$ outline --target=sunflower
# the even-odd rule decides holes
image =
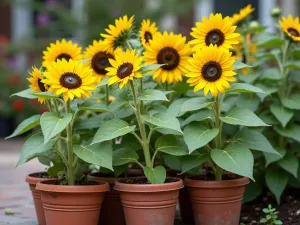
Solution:
[[[71,42],[73,41],[69,41],[67,42],[64,38],[61,42],[57,40],[56,43],[51,43],[49,47],[47,47],[47,51],[43,51],[43,66],[47,66],[47,63],[55,61],[64,59],[68,61],[69,60],[82,60],[81,47],[77,46],[79,45]]]
[[[202,18],[203,22],[197,22],[196,27],[192,28],[191,36],[195,38],[194,40],[190,41],[190,44],[194,45],[193,51],[197,51],[197,49],[207,46],[211,44],[217,45],[219,47],[223,47],[228,49],[233,47],[231,46],[239,43],[239,39],[240,33],[234,33],[236,29],[236,26],[232,26],[231,19],[228,17],[222,18],[222,14],[217,13],[216,15],[210,14],[209,20],[205,17]]]
[[[185,75],[190,78],[186,81],[192,86],[196,86],[194,88],[194,93],[204,88],[204,95],[208,95],[209,90],[213,96],[217,96],[219,91],[224,94],[225,88],[230,88],[229,80],[231,82],[237,81],[233,76],[237,74],[232,70],[234,69],[233,65],[235,61],[235,57],[230,56],[232,53],[227,49],[219,48],[215,45],[210,45],[209,47],[205,47],[197,51],[189,61],[190,65],[186,68],[190,71]]]
[[[141,42],[144,47],[149,44],[149,39],[150,41],[158,30],[156,23],[151,23],[149,19],[146,19],[142,21],[140,31],[140,38]]]
[[[31,77],[26,79],[31,83],[30,87],[33,92],[43,92],[47,91],[47,85],[46,85],[42,82],[43,76],[41,72],[36,67],[32,67],[32,72],[30,72],[28,73],[32,76]],[[39,97],[38,100],[42,104],[46,102],[46,98]]]
[[[109,64],[109,59],[113,59],[115,58],[115,54],[119,54],[117,53],[123,50],[119,48],[113,51],[110,51],[106,50],[106,47],[104,41],[100,40],[100,41],[93,40],[93,45],[88,46],[85,51],[83,59],[84,58],[89,60],[86,63],[89,67],[93,69],[94,73],[94,74],[97,78],[97,83],[98,83],[104,79],[107,73],[106,68],[111,66],[110,62]]]
[[[113,59],[109,59],[109,61],[112,66],[105,69],[108,71],[107,75],[112,77],[108,80],[108,85],[112,85],[120,82],[119,87],[121,88],[125,85],[127,85],[128,81],[132,80],[135,78],[142,78],[142,73],[138,72],[141,67],[141,65],[143,58],[137,55],[135,50],[130,51],[130,50],[125,51],[127,52],[122,52],[118,54],[115,56],[115,60]]]
[[[296,17],[294,20],[293,18],[290,14],[288,17],[289,18],[282,17],[282,19],[279,23],[286,35],[291,39],[296,42],[300,42],[300,28],[299,17]]]
[[[253,9],[251,4],[248,4],[246,7],[242,8],[238,14],[234,14],[232,17],[232,24],[234,25],[238,24],[246,19],[255,9],[254,8]]]
[[[109,25],[109,29],[104,30],[108,33],[106,34],[100,34],[101,36],[105,38],[105,40],[104,40],[108,50],[112,51],[118,47],[120,47],[124,44],[126,40],[128,40],[131,35],[133,28],[134,16],[133,16],[128,19],[127,15],[124,16],[119,18],[115,20],[115,25]]]
[[[165,83],[166,82],[170,84],[175,83],[182,81],[182,76],[186,71],[186,66],[188,63],[188,57],[190,56],[191,50],[189,44],[186,44],[186,38],[181,35],[177,35],[171,32],[170,34],[166,32],[162,34],[158,33],[149,41],[149,45],[145,47],[144,58],[146,64],[166,64],[159,68],[154,71],[153,75],[153,79],[159,82]]]
[[[59,95],[63,94],[64,101],[66,102],[74,99],[74,97],[80,98],[92,96],[90,91],[96,90],[97,79],[94,75],[92,69],[77,61],[73,61],[71,58],[69,61],[64,59],[60,60],[56,60],[58,61],[47,64],[47,70],[44,74],[46,78],[41,81],[50,86],[49,91]]]

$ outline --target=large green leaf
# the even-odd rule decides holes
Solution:
[[[45,152],[51,149],[55,143],[55,140],[50,140],[49,142],[45,143],[44,142],[44,138],[42,134],[40,133],[33,135],[26,140],[21,150],[19,161],[18,160],[17,166],[18,166],[32,159],[41,155]]]
[[[263,152],[266,162],[266,167],[272,163],[277,161],[284,157],[286,153],[286,150],[282,148],[279,148],[275,150],[279,153],[277,154],[270,153],[264,152]]]
[[[33,95],[35,95],[35,96],[44,98],[49,99],[54,99],[59,97],[52,92],[34,92]]]
[[[288,137],[293,139],[299,142],[300,142],[300,126],[295,124],[292,124],[290,125],[285,128],[279,127],[275,127],[275,130],[281,135],[285,137]]]
[[[166,154],[162,154],[163,161],[165,166],[169,168],[177,171],[181,171],[181,165],[180,158],[182,157],[178,157],[173,155]]]
[[[173,155],[178,156],[185,155],[189,154],[188,149],[182,137],[178,137],[173,135],[163,135],[156,140],[155,147],[156,151],[158,151]]]
[[[150,101],[169,101],[166,96],[165,93],[159,90],[153,89],[148,89],[144,91],[143,95],[139,96],[138,98],[139,100]]]
[[[157,69],[163,66],[165,64],[150,64],[152,65],[147,65],[141,68],[139,71],[140,72],[143,74],[146,74],[152,72]]]
[[[201,121],[208,120],[206,119],[212,120],[212,114],[211,110],[207,109],[203,109],[198,112],[194,113],[181,123],[181,126],[185,126],[190,123],[194,121]]]
[[[33,93],[31,89],[30,88],[25,90],[24,90],[17,93],[11,95],[10,97],[15,96],[16,96],[29,99],[37,99],[38,97],[33,95]]]
[[[12,134],[5,139],[7,139],[20,135],[26,132],[39,125],[40,123],[40,115],[35,115],[31,117],[26,119],[21,123],[18,126]]]
[[[92,144],[99,143],[105,141],[111,140],[117,137],[122,136],[133,131],[134,130],[136,126],[129,126],[128,123],[122,120],[118,119],[112,119],[102,124],[95,135],[93,140],[92,143]]]
[[[286,126],[289,121],[290,121],[294,114],[294,111],[284,107],[283,105],[277,103],[273,103],[270,108],[270,110],[272,113],[282,125],[284,127]]]
[[[174,117],[172,117],[167,114],[158,113],[151,116],[149,115],[144,115],[143,118],[146,122],[153,125],[158,127],[159,128],[165,128],[180,132],[181,133],[182,133],[178,119]]]
[[[130,163],[135,162],[137,161],[139,157],[137,153],[131,149],[125,148],[121,148],[114,151],[113,152],[113,164],[114,166],[118,166]]]
[[[46,112],[41,116],[40,121],[41,128],[45,139],[44,141],[45,143],[49,141],[50,139],[54,137],[58,134],[64,130],[71,121],[73,116],[71,113],[66,114],[65,116],[61,118],[58,114],[50,112]]]
[[[83,103],[83,104],[79,106],[79,110],[89,111],[98,112],[109,112],[108,108],[105,104],[100,102],[101,103],[91,100],[89,100]]]
[[[57,163],[56,163],[52,166],[49,168],[48,168],[47,172],[50,177],[57,177],[59,172],[64,171],[64,170],[66,166],[63,162],[59,162]]]
[[[208,161],[209,160],[209,156],[208,152],[204,152],[204,151],[202,152],[197,152],[197,154],[194,154],[181,157],[181,161],[182,173],[185,173],[199,166],[203,163]]]
[[[194,111],[199,110],[203,108],[205,108],[211,105],[212,103],[207,101],[209,100],[205,97],[198,97],[196,98],[192,98],[183,103],[180,110],[182,112]]]
[[[298,93],[294,93],[296,94],[291,94],[289,98],[282,98],[281,101],[283,105],[287,108],[292,109],[300,110],[300,94]]]
[[[197,149],[202,147],[209,143],[212,140],[218,135],[219,130],[215,128],[214,129],[210,129],[204,126],[199,122],[194,122],[187,125],[184,130],[184,140],[188,147],[190,153]]]
[[[225,148],[225,150],[217,149],[213,149],[211,152],[211,156],[214,162],[220,167],[228,171],[239,175],[248,177],[254,180],[253,175],[253,171],[254,159],[252,154],[250,150],[243,145],[232,143]]]
[[[259,88],[256,87],[252,85],[244,83],[234,83],[231,86],[231,88],[227,89],[226,92],[227,93],[244,92],[257,93],[265,93],[264,91]]]
[[[279,154],[273,147],[265,136],[261,133],[257,131],[248,129],[249,128],[243,128],[242,131],[239,132],[236,137],[235,136],[233,142],[239,143],[244,145],[249,149],[251,149],[265,152],[279,155]]]
[[[234,107],[223,117],[220,118],[223,122],[234,125],[239,125],[252,127],[263,126],[270,126],[266,124],[260,119],[260,118],[251,111],[247,109],[242,108]]]
[[[287,153],[278,163],[278,165],[285,170],[290,173],[296,178],[297,178],[298,173],[299,163],[298,159],[294,154],[290,153]]]
[[[244,108],[248,109],[253,112],[255,112],[258,108],[260,104],[260,100],[258,96],[254,95],[250,96],[249,95],[248,93],[242,93],[244,94],[240,94],[236,102],[236,106],[241,107],[239,108]]]
[[[105,142],[99,143],[92,145],[87,146],[83,146],[75,145],[73,148],[74,153],[81,159],[86,162],[91,164],[100,165],[100,166],[108,169],[113,170],[112,163],[112,147],[111,143],[109,141]]]
[[[250,67],[252,67],[242,62],[240,61],[242,60],[236,60],[233,65],[234,69],[236,70],[245,68]]]
[[[288,183],[288,174],[284,171],[282,169],[278,169],[270,167],[268,167],[265,176],[265,178],[267,186],[275,196],[278,204],[280,203],[280,199],[282,194]]]
[[[158,166],[154,168],[145,167],[144,169],[144,173],[147,178],[151,184],[163,184],[165,182],[166,176],[166,172],[165,168],[161,166]]]
[[[167,110],[167,114],[174,117],[177,117],[182,115],[182,113],[180,113],[181,107],[183,103],[187,101],[187,98],[181,98],[176,100],[171,103]]]

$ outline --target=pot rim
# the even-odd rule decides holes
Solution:
[[[168,183],[160,184],[129,184],[118,182],[121,180],[120,179],[115,182],[114,189],[121,192],[138,192],[142,193],[149,192],[164,192],[169,191],[178,190],[184,187],[182,179],[174,177],[168,177],[166,178],[171,178],[176,180],[177,181]],[[135,177],[131,178],[125,178],[128,179],[137,179],[146,178],[144,177]]]
[[[47,181],[42,181],[38,183],[37,184],[36,189],[45,192],[51,192],[70,193],[89,193],[102,192],[106,192],[110,190],[110,187],[108,183],[107,182],[99,181],[94,181],[98,183],[98,185],[81,185],[83,186],[77,185],[79,186],[71,185],[73,186],[63,185],[52,184],[50,183],[54,181],[53,180],[49,180]]]
[[[244,186],[250,183],[250,181],[248,177],[242,177],[237,179],[229,180],[213,181],[197,180],[191,179],[191,177],[195,177],[195,175],[191,176],[189,176],[185,177],[184,181],[184,185],[188,186],[189,187],[209,188],[220,188],[218,189],[225,188],[241,186]]]
[[[48,174],[46,171],[41,171],[43,172],[37,172],[31,173],[27,175],[25,181],[29,184],[31,184],[36,185],[38,182],[43,181],[51,180],[55,180],[58,178],[41,178],[32,176],[32,175],[37,174],[43,173]]]

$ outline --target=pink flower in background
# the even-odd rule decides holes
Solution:
[[[48,14],[40,13],[42,14],[38,14],[36,21],[38,25],[43,26],[45,26],[49,24],[50,22],[50,18]]]

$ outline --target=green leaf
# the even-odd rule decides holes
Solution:
[[[296,178],[297,178],[298,174],[299,162],[297,158],[294,154],[290,153],[287,153],[278,163],[278,164],[281,168],[290,173]]]
[[[220,167],[228,171],[239,175],[248,177],[254,180],[253,175],[253,171],[254,159],[252,154],[250,150],[243,145],[235,144],[237,143],[233,143],[228,145],[225,149],[226,150],[217,149],[213,149],[211,152],[211,156],[214,162]]]
[[[146,74],[155,70],[163,66],[164,65],[166,64],[150,64],[152,65],[148,65],[143,67],[139,70],[140,73],[145,74]]]
[[[139,100],[150,101],[169,101],[166,96],[165,93],[159,90],[153,89],[148,89],[144,91],[143,95],[138,97]]]
[[[156,151],[158,151],[173,155],[177,156],[186,155],[189,153],[186,145],[181,137],[177,137],[173,135],[165,135],[158,138],[155,144]]]
[[[255,112],[258,108],[260,104],[260,100],[258,96],[255,95],[249,96],[249,94],[245,93],[241,94],[240,94],[236,102],[236,106],[241,107],[239,108],[244,108],[248,109],[253,112]]]
[[[91,164],[100,165],[100,166],[108,169],[113,170],[112,163],[112,147],[111,143],[109,141],[105,142],[99,143],[92,145],[87,146],[83,146],[75,145],[73,148],[74,153],[81,159],[86,162]]]
[[[264,91],[266,92],[264,93],[257,93],[257,94],[261,100],[262,102],[268,95],[271,96],[271,94],[276,93],[278,91],[278,87],[272,86],[262,83],[257,83],[256,86],[257,87],[263,90]]]
[[[279,70],[280,69],[274,68],[270,68],[266,69],[264,68],[262,76],[258,79],[263,80],[278,80],[282,79],[282,75]]]
[[[275,130],[281,135],[285,137],[291,138],[299,142],[300,142],[300,126],[295,124],[292,124],[290,125],[285,128],[279,127],[275,127]]]
[[[261,48],[272,48],[281,47],[281,46],[283,42],[282,40],[278,38],[274,38],[274,35],[272,34],[265,35],[265,33],[263,38],[263,36],[259,37],[257,37],[258,43],[257,41],[257,45]]]
[[[147,178],[151,184],[163,184],[165,182],[166,176],[166,172],[165,168],[161,166],[158,166],[154,168],[145,167],[144,169],[144,173]]]
[[[16,96],[29,99],[37,99],[37,96],[34,96],[32,91],[30,88],[13,94],[9,97],[11,97]]]
[[[62,171],[64,171],[65,167],[65,164],[63,162],[59,162],[57,163],[56,163],[51,167],[47,170],[49,176],[52,177],[57,177],[58,173]]]
[[[267,186],[270,190],[275,196],[278,204],[280,204],[280,199],[282,194],[288,183],[288,174],[284,171],[283,170],[270,167],[268,167],[265,176],[265,178]]]
[[[99,103],[95,101],[89,100],[85,102],[81,105],[80,104],[79,110],[89,111],[98,112],[109,112],[108,107],[103,103]]]
[[[71,121],[73,116],[71,113],[66,114],[65,116],[61,118],[58,114],[50,112],[46,112],[41,116],[40,121],[41,128],[44,136],[44,142],[47,143],[50,139],[54,137],[58,134],[64,130]]]
[[[110,77],[109,76],[107,77],[100,82],[97,86],[98,87],[104,86],[108,84],[108,81]]]
[[[180,98],[176,100],[171,103],[167,110],[167,114],[173,117],[177,117],[182,115],[182,113],[180,113],[181,107],[184,102],[187,101],[187,98]]]
[[[39,125],[40,123],[40,115],[35,115],[31,117],[26,119],[21,123],[18,126],[13,133],[9,136],[4,139],[8,139],[22,134],[26,132]]]
[[[203,121],[208,119],[212,120],[212,114],[211,110],[207,109],[204,109],[200,110],[201,111],[195,113],[190,116],[180,124],[183,126],[185,126],[190,123],[194,121]]]
[[[149,115],[144,115],[143,118],[147,123],[151,124],[160,128],[165,128],[180,132],[181,133],[182,133],[178,119],[174,117],[172,117],[167,114],[158,113],[151,116]]]
[[[234,107],[227,113],[225,117],[220,117],[221,120],[226,123],[234,125],[239,125],[252,127],[263,126],[270,126],[266,124],[260,119],[260,118],[251,111],[247,109],[242,108]]]
[[[184,130],[184,140],[188,147],[190,153],[197,149],[202,147],[209,143],[212,140],[218,135],[219,131],[218,129],[214,128],[215,129],[210,129],[204,126],[199,122],[194,122],[187,125]]]
[[[273,103],[270,107],[270,110],[272,113],[282,125],[284,127],[286,126],[289,121],[290,121],[294,114],[294,111],[286,108],[282,105],[277,103]]]
[[[102,124],[95,135],[93,140],[92,143],[93,144],[105,141],[111,140],[120,136],[122,136],[133,131],[134,130],[136,126],[129,126],[127,122],[124,121],[119,119],[112,119]]]
[[[199,166],[203,163],[208,161],[209,160],[209,156],[208,152],[200,151],[202,152],[195,152],[191,155],[189,155],[181,157],[181,161],[182,173],[185,173]]]
[[[234,69],[237,70],[245,68],[252,67],[242,62],[240,61],[242,60],[236,60],[233,65]]]
[[[137,153],[131,149],[125,148],[121,148],[114,151],[113,152],[113,166],[118,166],[130,163],[135,162],[137,161],[139,157]]]
[[[211,105],[212,103],[213,102],[208,102],[208,99],[205,97],[199,97],[197,98],[192,98],[183,103],[181,107],[180,112],[184,112],[193,111],[199,110],[207,107]]]
[[[164,165],[169,168],[177,171],[181,171],[181,166],[180,157],[177,157],[173,155],[166,154],[162,154],[163,162],[164,160]]]
[[[282,104],[287,108],[292,109],[300,110],[300,94],[296,93],[295,94],[291,94],[289,98],[285,98],[281,99]]]
[[[272,163],[277,161],[284,157],[286,153],[286,150],[282,148],[279,148],[275,150],[279,153],[278,154],[274,154],[265,152],[263,153],[266,161],[266,163],[265,167],[266,167]]]
[[[234,139],[233,142],[239,143],[242,144],[249,149],[261,151],[278,155],[280,155],[273,147],[265,136],[261,133],[257,131],[248,129],[249,128],[243,128],[237,135]]]
[[[35,96],[44,98],[49,99],[53,99],[58,98],[58,96],[51,92],[36,92],[32,94],[35,95]]]
[[[17,166],[18,166],[32,159],[41,155],[45,152],[51,149],[55,143],[55,140],[52,140],[46,143],[44,143],[44,138],[42,134],[40,133],[30,136],[27,140],[26,140],[21,150],[19,161],[18,160]]]
[[[292,61],[288,62],[285,66],[286,68],[295,69],[299,70],[300,69],[299,62],[300,64],[300,60],[294,60],[296,61]]]
[[[264,91],[259,88],[256,87],[252,85],[244,83],[234,83],[231,86],[231,88],[227,89],[226,92],[227,93],[246,92],[251,93],[265,93]]]

